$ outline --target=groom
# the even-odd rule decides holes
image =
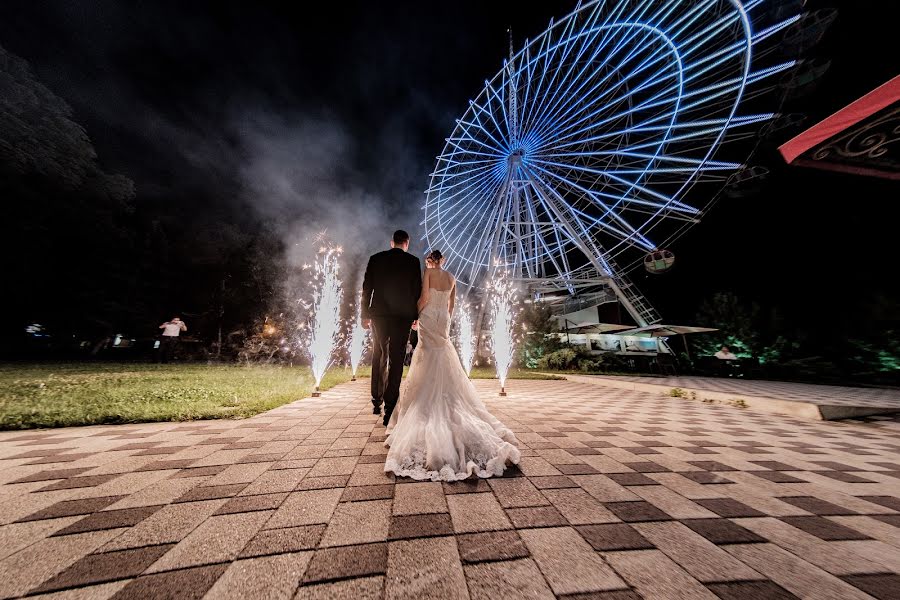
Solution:
[[[417,317],[417,302],[421,292],[422,280],[420,260],[407,252],[409,245],[409,234],[402,230],[394,231],[390,249],[371,256],[366,267],[362,290],[361,311],[362,327],[371,329],[373,340],[373,351],[371,387],[373,414],[380,414],[382,402],[384,405],[384,426],[388,424],[398,398],[404,363],[404,357],[412,323]]]

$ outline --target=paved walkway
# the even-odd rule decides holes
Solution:
[[[383,473],[383,432],[367,401],[363,380],[246,420],[78,428],[0,434],[0,597],[85,598],[554,598],[625,600],[644,598],[828,598],[832,599],[897,598],[900,588],[900,420],[880,417],[841,422],[807,421],[685,399],[564,381],[512,381],[508,398],[497,398],[495,381],[476,382],[492,410],[520,435],[522,465],[501,479],[450,484],[397,481]]]
[[[693,392],[695,396],[724,401],[740,399],[754,408],[804,417],[829,420],[860,416],[900,413],[900,388],[867,388],[728,378],[689,377],[609,376],[575,375],[569,377],[576,381],[597,383],[624,389],[670,392],[674,387],[686,392]]]

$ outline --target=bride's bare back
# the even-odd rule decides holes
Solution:
[[[430,299],[430,291],[433,290],[439,292],[450,292],[449,311],[452,315],[455,305],[455,278],[448,272],[440,268],[426,268],[423,280],[422,290],[420,298],[418,302],[418,310],[421,312],[428,303]]]

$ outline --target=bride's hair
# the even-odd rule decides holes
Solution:
[[[433,249],[426,258],[430,260],[436,264],[439,264],[443,256],[441,252],[437,249]]]

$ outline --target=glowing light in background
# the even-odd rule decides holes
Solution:
[[[491,324],[490,329],[491,345],[498,377],[501,385],[501,395],[506,395],[505,388],[505,382],[514,356],[514,326],[513,301],[514,291],[509,281],[500,275],[493,283],[491,287]]]
[[[476,338],[471,313],[471,308],[469,304],[463,304],[458,311],[458,320],[459,330],[457,338],[458,352],[463,367],[467,375],[470,375],[476,348]]]
[[[360,324],[360,306],[358,302],[355,317],[352,328],[349,350],[352,378],[355,379],[358,367],[368,341],[368,330],[364,329]]]
[[[317,393],[323,376],[333,362],[334,351],[340,340],[340,311],[342,296],[342,286],[338,276],[339,270],[338,262],[339,250],[324,248],[315,264],[315,277],[311,324],[308,350],[311,357],[311,364]]]

